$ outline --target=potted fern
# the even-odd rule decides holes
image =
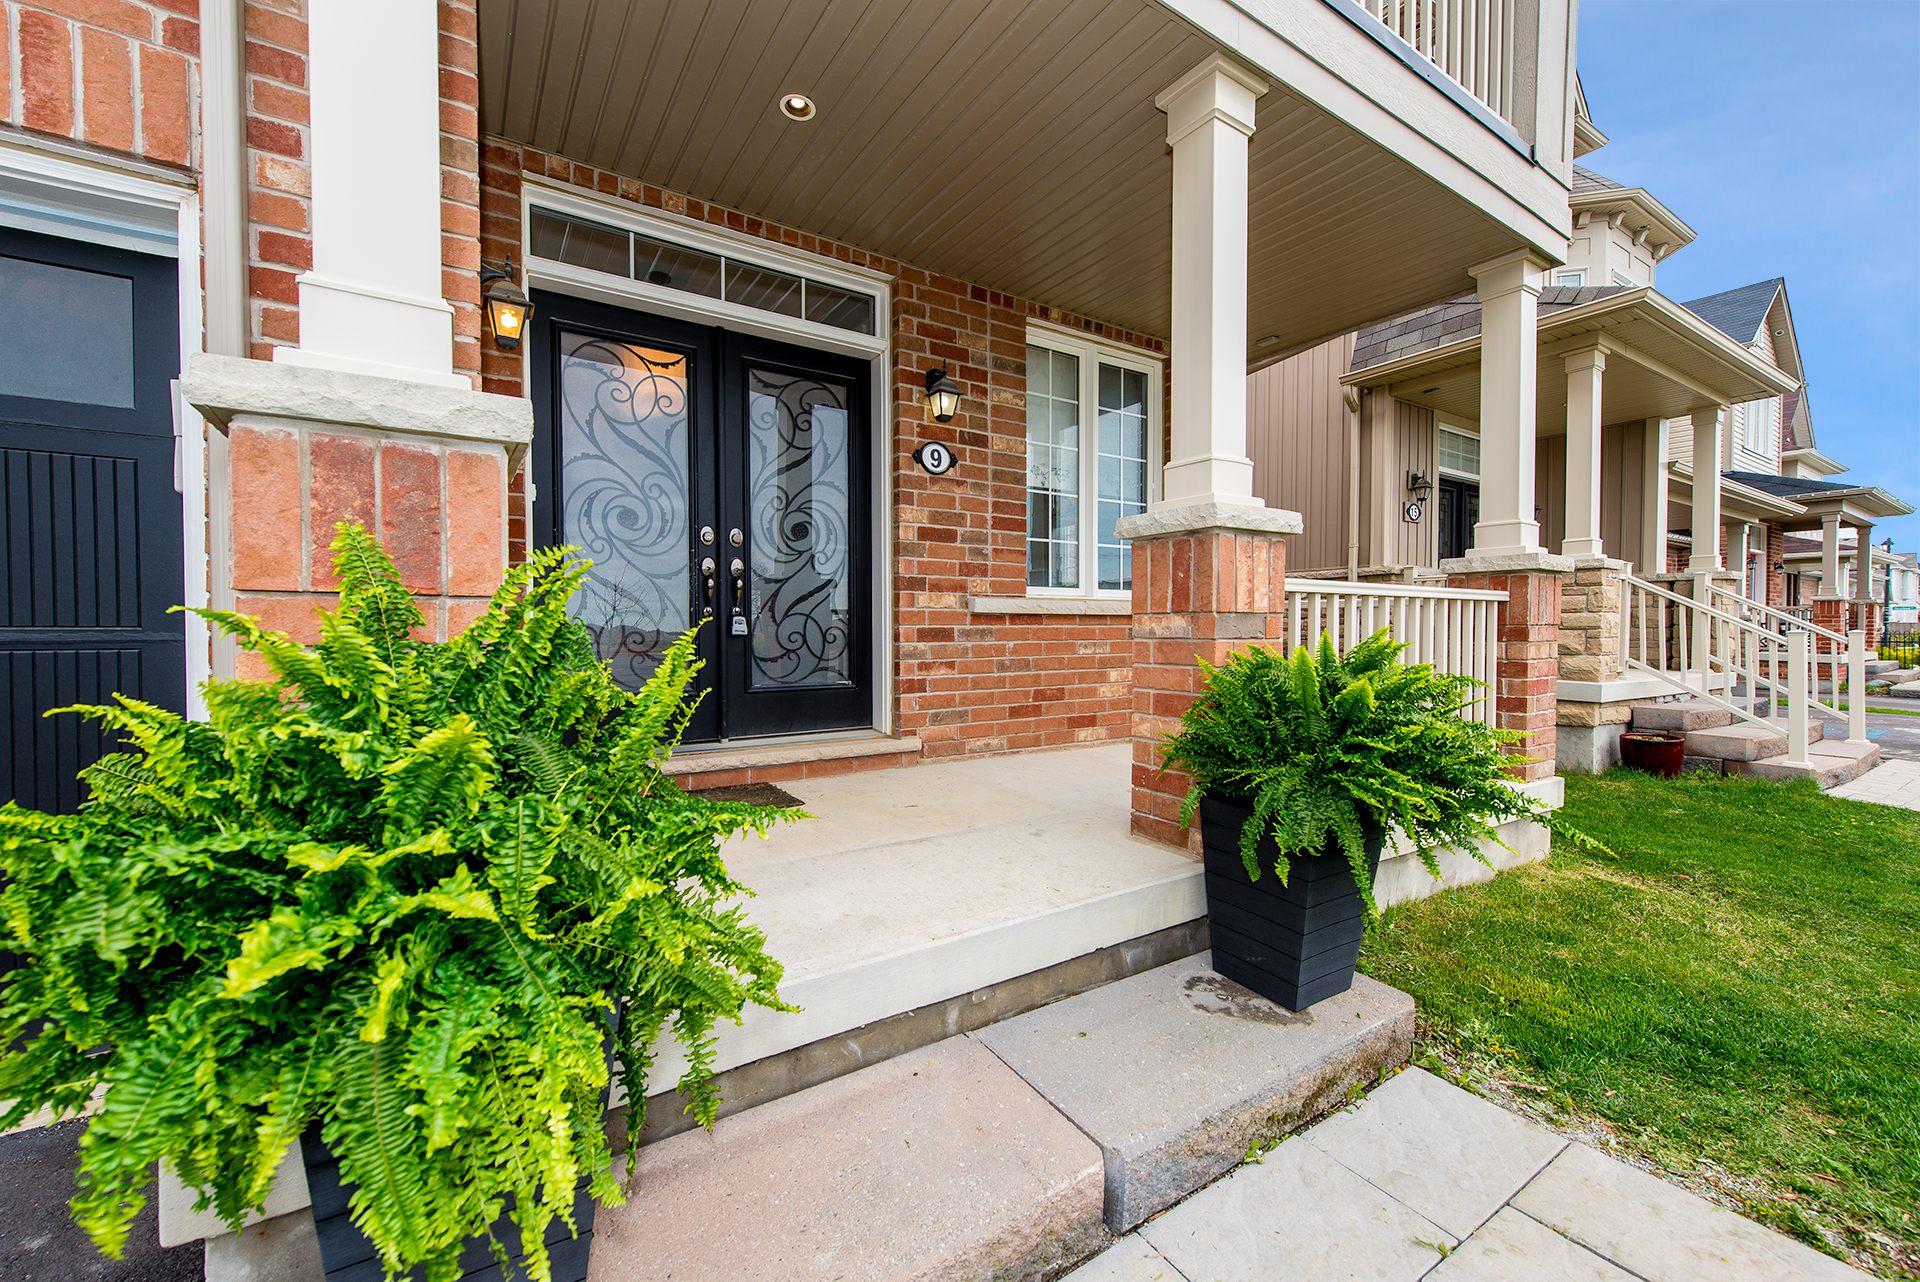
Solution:
[[[1459,849],[1486,863],[1478,843],[1499,840],[1494,824],[1521,816],[1547,821],[1548,812],[1506,782],[1504,744],[1516,737],[1458,715],[1475,697],[1473,679],[1398,661],[1403,646],[1380,630],[1342,657],[1324,635],[1317,653],[1301,646],[1288,659],[1269,648],[1254,646],[1218,668],[1205,663],[1205,691],[1164,743],[1163,768],[1184,770],[1193,780],[1182,809],[1183,826],[1200,819],[1215,970],[1293,1011],[1349,989],[1365,924],[1378,915],[1372,884],[1384,844],[1396,832],[1411,840],[1429,872],[1439,878],[1436,848]]]
[[[300,1137],[350,1205],[351,1230],[322,1233],[329,1272],[351,1263],[391,1274],[419,1267],[435,1282],[497,1267],[508,1276],[582,1278],[593,1202],[618,1202],[602,1117],[611,1073],[639,1108],[654,1040],[670,1025],[693,1065],[680,1085],[705,1123],[714,1117],[710,1028],[752,1002],[779,1009],[779,967],[733,901],[743,893],[717,854],[721,840],[745,827],[763,832],[778,812],[690,798],[660,772],[691,710],[684,689],[696,664],[690,633],[637,695],[617,689],[565,607],[587,569],[563,550],[539,553],[508,575],[483,616],[450,644],[411,641],[421,616],[388,560],[362,529],[342,526],[334,545],[342,597],[310,650],[231,612],[205,615],[267,661],[278,682],[209,681],[205,722],[190,722],[134,700],[84,710],[116,731],[124,746],[86,771],[92,799],[74,816],[0,808],[0,913],[23,965],[1,993],[0,1129],[43,1107],[71,1116],[102,1092],[82,1147],[73,1215],[105,1252],[117,1255],[157,1162],[165,1161],[234,1227],[263,1202],[284,1149]]]

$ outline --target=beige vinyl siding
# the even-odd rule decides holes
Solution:
[[[1433,411],[1389,398],[1384,392],[1367,392],[1362,401],[1362,484],[1360,561],[1363,568],[1393,571],[1408,566],[1435,567],[1437,560],[1437,530],[1432,502],[1418,525],[1404,520],[1404,504],[1413,497],[1405,488],[1408,472],[1422,472],[1432,479],[1434,472],[1435,427]]]
[[[1634,561],[1637,570],[1643,568],[1640,525],[1645,480],[1641,457],[1647,429],[1642,421],[1603,426],[1601,441],[1601,536],[1607,557]],[[1566,434],[1539,439],[1536,455],[1535,498],[1542,547],[1552,553],[1560,553],[1566,534]]]
[[[1269,506],[1302,514],[1304,531],[1288,540],[1288,572],[1345,570],[1347,559],[1348,500],[1347,467],[1347,416],[1339,377],[1349,368],[1355,337],[1350,334],[1298,354],[1248,376],[1248,448],[1254,467],[1253,492]]]

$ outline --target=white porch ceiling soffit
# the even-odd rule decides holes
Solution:
[[[938,4],[886,0],[479,0],[483,130],[524,144],[891,257],[1149,334],[1168,335],[1172,163],[1155,94],[1215,51],[1243,57],[1153,0],[951,0]],[[1514,225],[1549,227],[1504,195],[1505,222],[1280,82],[1259,103],[1250,161],[1250,364],[1471,287],[1465,267],[1521,246]],[[787,93],[807,93],[818,107],[811,122],[788,121],[776,104]],[[1417,88],[1480,133],[1486,130],[1424,83]],[[1450,158],[1449,181],[1475,171]]]
[[[1608,423],[1683,417],[1703,403],[1735,404],[1788,393],[1799,383],[1652,289],[1640,288],[1578,306],[1541,312],[1535,430],[1544,437],[1566,432],[1566,382],[1561,356],[1597,344],[1609,354],[1602,385],[1603,416]],[[1395,398],[1476,422],[1480,412],[1480,338],[1475,336],[1343,376],[1342,383],[1389,390]]]

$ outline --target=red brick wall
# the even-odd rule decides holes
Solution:
[[[1448,576],[1450,587],[1508,592],[1510,599],[1499,607],[1495,690],[1496,722],[1501,729],[1519,732],[1522,739],[1506,748],[1507,753],[1531,759],[1509,771],[1521,781],[1545,778],[1555,774],[1557,727],[1558,634],[1562,605],[1562,575],[1549,573],[1492,573]]]
[[[195,162],[193,118],[194,58],[198,51],[197,0],[36,0],[32,3],[0,0],[6,55],[0,69],[0,120],[34,131],[183,167]]]
[[[1786,575],[1784,569],[1778,568],[1784,566],[1785,532],[1779,524],[1768,524],[1765,545],[1765,580],[1766,586],[1765,603],[1777,609],[1786,606]]]
[[[537,174],[605,197],[675,214],[892,275],[894,435],[891,444],[896,729],[920,736],[927,757],[1017,750],[1127,737],[1132,659],[1129,616],[1054,616],[971,613],[968,595],[1025,596],[1025,329],[1028,319],[1041,319],[1165,358],[1165,343],[842,244],[489,136],[483,144],[480,203],[481,252],[490,260],[520,256],[522,174]],[[960,412],[949,425],[932,424],[924,403],[924,369],[943,360],[965,393]],[[494,348],[489,338],[482,350],[483,391],[523,394],[523,358]],[[929,477],[910,460],[911,451],[928,438],[955,444],[961,464],[942,478]],[[509,500],[509,555],[524,556],[527,538],[524,476],[516,476]]]
[[[250,529],[280,531],[282,538],[236,537],[232,568],[237,610],[308,644],[318,639],[315,605],[331,608],[338,583],[328,548],[338,521],[355,521],[373,531],[388,550],[427,620],[419,639],[443,640],[462,631],[483,609],[503,570],[503,457],[499,449],[438,447],[343,431],[235,426],[230,432],[230,475],[235,513],[243,513]],[[242,654],[238,676],[264,676],[256,656]]]
[[[249,0],[245,12],[245,76],[249,222],[248,241],[252,356],[270,360],[273,346],[299,344],[297,276],[312,266],[310,223],[311,172],[305,7],[299,0]]]

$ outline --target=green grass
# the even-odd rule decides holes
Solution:
[[[1362,948],[1361,970],[1416,997],[1422,1021],[1414,1058],[1501,1094],[1517,1083],[1547,1119],[1698,1183],[1709,1183],[1753,1217],[1826,1249],[1837,1240],[1860,1262],[1896,1276],[1920,1278],[1920,813],[1823,797],[1809,785],[1690,775],[1669,782],[1618,769],[1600,778],[1568,777],[1566,818],[1614,849],[1612,858],[1556,850],[1549,862],[1389,911]]]

